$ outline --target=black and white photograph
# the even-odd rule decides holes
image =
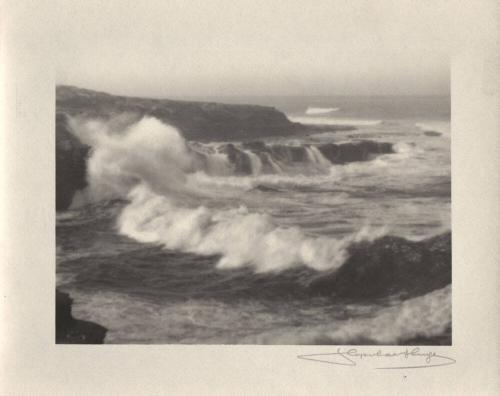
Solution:
[[[500,3],[495,0],[314,0],[146,0],[2,0],[0,8],[0,394],[8,396],[181,395],[497,395],[500,388],[500,264],[500,204]]]
[[[224,18],[218,18],[220,5],[210,2],[186,9],[178,1],[116,9],[103,3],[99,9],[85,6],[63,24],[58,38],[55,94],[56,344],[216,344],[327,345],[452,345],[452,325],[450,59],[444,27],[429,28],[440,16],[426,11],[410,20],[400,13],[397,2],[363,2],[363,7],[338,7],[339,2],[285,3],[225,3]]]

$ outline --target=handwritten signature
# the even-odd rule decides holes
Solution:
[[[411,369],[437,367],[451,365],[456,363],[455,359],[432,352],[421,351],[420,347],[408,348],[400,351],[392,352],[379,350],[372,352],[363,352],[356,348],[343,349],[339,347],[336,352],[330,353],[300,355],[296,356],[301,359],[343,366],[356,366],[360,363],[363,362],[375,369]]]

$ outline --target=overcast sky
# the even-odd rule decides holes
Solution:
[[[60,1],[58,5],[56,55],[58,84],[69,84],[121,94],[158,96],[285,95],[384,94],[449,94],[449,25],[452,21],[448,9],[429,1],[269,1],[172,1],[86,1],[80,2]]]

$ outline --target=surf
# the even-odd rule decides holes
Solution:
[[[308,107],[305,112],[306,116],[307,115],[326,114],[340,110],[340,108],[336,107],[330,107],[326,108],[320,107]]]
[[[125,127],[116,128],[117,122],[73,120],[72,125],[76,135],[92,147],[88,161],[88,188],[84,195],[93,203],[101,200],[122,199],[126,203],[117,217],[116,226],[119,233],[142,243],[160,246],[168,250],[217,257],[216,268],[221,269],[249,268],[256,273],[276,273],[303,267],[330,274],[343,274],[359,252],[351,247],[363,242],[368,243],[377,240],[388,232],[385,227],[365,225],[342,237],[312,235],[296,225],[277,225],[272,215],[258,210],[259,206],[251,208],[242,203],[235,205],[240,194],[247,194],[255,188],[268,195],[294,185],[310,186],[333,182],[345,172],[360,172],[354,168],[336,168],[337,165],[353,161],[370,161],[376,154],[393,153],[394,158],[405,159],[412,148],[402,143],[394,147],[390,144],[366,141],[346,144],[324,144],[318,145],[277,142],[217,143],[204,144],[186,141],[177,129],[151,117],[145,117]],[[316,279],[313,289],[317,291],[324,287],[341,291],[341,282],[335,277]]]
[[[383,120],[363,119],[342,118],[330,117],[316,117],[294,116],[288,116],[290,121],[299,123],[307,125],[329,125],[333,126],[337,125],[342,126],[370,126],[382,124]]]
[[[251,144],[222,144],[200,149],[200,145],[190,145],[181,135],[178,130],[151,117],[146,117],[121,131],[114,130],[105,122],[93,121],[73,126],[80,129],[77,134],[92,147],[88,165],[88,195],[92,200],[122,198],[128,202],[118,218],[118,232],[144,243],[158,244],[166,248],[203,255],[219,255],[217,267],[223,269],[250,266],[257,272],[279,271],[303,265],[320,271],[339,268],[348,256],[347,248],[352,242],[375,239],[385,231],[362,228],[358,232],[343,238],[311,237],[307,235],[298,227],[284,227],[276,225],[268,214],[249,211],[245,206],[229,208],[210,208],[205,205],[198,205],[199,197],[207,199],[204,186],[197,185],[196,178],[189,177],[199,171],[208,175],[204,182],[210,182],[211,172],[220,177],[228,173],[235,175],[242,174],[257,175],[265,171],[273,173],[277,165],[266,166],[265,158],[272,157],[275,164],[279,163],[280,169],[292,169],[298,164],[309,166],[314,173],[330,167],[338,156],[342,156],[342,146],[329,145],[320,147],[257,143]],[[348,152],[355,151],[357,146],[349,146]]]

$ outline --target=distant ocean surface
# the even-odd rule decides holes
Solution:
[[[88,163],[89,188],[75,197],[71,209],[57,214],[57,285],[74,299],[73,314],[77,318],[96,322],[108,328],[106,343],[288,344],[347,344],[354,343],[397,344],[416,337],[451,341],[451,285],[409,299],[396,295],[377,299],[344,299],[311,291],[309,280],[340,269],[349,255],[349,246],[360,241],[371,241],[386,234],[417,241],[451,230],[450,98],[433,96],[382,96],[360,97],[337,96],[333,97],[249,97],[197,98],[216,102],[270,105],[284,112],[291,121],[317,125],[353,125],[355,130],[336,131],[325,129],[293,136],[261,138],[257,144],[238,142],[187,142],[175,129],[153,118],[144,118],[122,135],[97,121],[72,126],[79,138],[94,147]],[[393,143],[394,153],[378,155],[367,161],[333,165],[317,148],[323,144],[356,142],[362,140]]]

